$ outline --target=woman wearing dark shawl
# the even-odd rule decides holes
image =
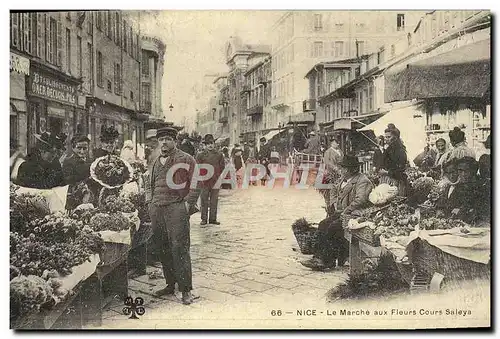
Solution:
[[[409,185],[408,179],[405,171],[408,164],[407,153],[406,148],[400,138],[400,132],[393,124],[389,124],[384,136],[385,140],[386,148],[383,154],[383,159],[382,168],[378,171],[381,176],[380,181],[381,184],[385,183],[398,188],[398,195],[403,197],[408,195]]]

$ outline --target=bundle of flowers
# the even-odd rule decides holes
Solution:
[[[147,168],[143,162],[139,161],[134,161],[130,163],[130,164],[133,170],[133,177],[132,181],[138,181],[140,176],[144,174],[147,170]]]
[[[106,188],[117,188],[122,186],[133,179],[134,172],[132,166],[127,162],[115,155],[108,155],[96,159],[92,164],[90,168],[91,177],[97,182]]]
[[[61,226],[59,222],[49,221],[44,222],[40,221],[31,234],[23,234],[16,232],[10,232],[10,263],[12,267],[11,272],[14,275],[32,275],[41,276],[45,270],[55,270],[63,276],[70,274],[72,272],[72,268],[90,260],[91,255],[102,252],[104,243],[100,236],[87,227],[76,230],[72,226],[69,228],[64,228],[72,235],[65,238],[56,235],[61,233],[57,228]],[[52,233],[54,237],[47,236]]]
[[[42,195],[25,193],[19,194],[17,192],[18,186],[11,185],[10,190],[10,229],[15,232],[24,230],[30,221],[35,219],[42,218],[49,214],[50,214],[50,208],[45,198]]]
[[[412,185],[417,179],[425,176],[425,173],[420,171],[417,167],[408,167],[405,171],[406,174],[408,178],[409,183]]]
[[[118,212],[109,214],[107,213],[98,213],[93,216],[90,221],[89,225],[92,230],[96,232],[105,231],[113,231],[118,232],[130,229],[132,225],[131,221],[121,213]]]
[[[423,176],[415,180],[412,185],[412,191],[411,200],[419,204],[423,203],[427,200],[429,195],[433,189],[435,185],[434,181],[431,177]]]
[[[131,200],[125,197],[121,196],[110,195],[105,198],[100,207],[100,211],[107,213],[113,213],[117,212],[132,213],[136,211],[136,207],[134,205]]]

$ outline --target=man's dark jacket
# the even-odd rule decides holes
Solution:
[[[25,162],[21,164],[18,171],[17,184],[24,187],[40,189],[49,189],[61,186],[65,186],[65,182],[61,165],[57,159],[50,163],[42,159],[39,153],[35,151],[35,153],[28,155]]]
[[[200,188],[213,188],[219,177],[224,170],[225,164],[224,157],[222,153],[216,150],[207,150],[207,149],[197,155],[196,160],[197,164],[208,164],[214,167],[214,172],[213,176],[209,179],[200,183]],[[202,175],[206,174],[206,169],[204,172],[202,169],[201,173]]]

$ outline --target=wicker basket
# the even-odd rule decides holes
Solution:
[[[417,271],[426,273],[431,276],[436,272],[444,275],[446,280],[450,281],[455,280],[467,280],[479,278],[490,278],[491,274],[491,270],[489,265],[480,263],[457,257],[443,251],[436,247],[431,245],[426,240],[421,240],[416,242],[415,246],[411,254],[411,259]]]
[[[311,227],[308,231],[304,232],[295,232],[294,234],[299,245],[302,254],[308,255],[313,254],[316,246],[317,240],[317,228]]]

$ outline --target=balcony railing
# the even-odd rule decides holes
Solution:
[[[256,105],[252,107],[251,106],[248,110],[247,108],[247,116],[251,116],[261,114],[263,114],[263,106],[261,105]]]
[[[314,110],[316,109],[316,100],[314,99],[303,100],[303,112],[315,111]]]

